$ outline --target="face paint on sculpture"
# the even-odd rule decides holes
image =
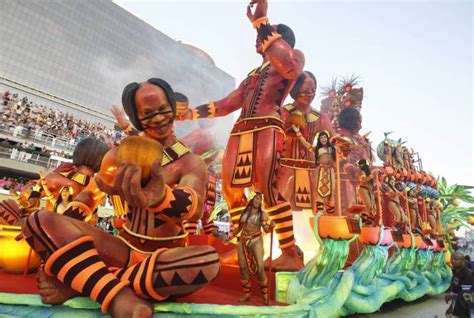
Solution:
[[[163,90],[158,86],[147,83],[143,83],[137,91],[135,97],[135,101],[137,109],[137,115],[147,135],[158,140],[162,140],[168,137],[172,132],[174,119],[172,106],[170,104]]]
[[[314,80],[308,76],[306,76],[304,81],[300,88],[300,91],[295,101],[299,104],[309,106],[313,100],[315,96],[316,90],[316,86]]]

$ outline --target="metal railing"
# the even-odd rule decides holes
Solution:
[[[31,129],[29,130],[21,126],[12,125],[5,123],[0,123],[0,135],[3,135],[8,138],[11,137],[27,141],[33,141],[42,145],[54,148],[58,150],[67,152],[71,155],[77,143],[76,141],[72,142],[64,138],[58,137],[44,132],[40,129]]]
[[[31,152],[24,151],[16,148],[12,148],[0,147],[0,158],[5,158],[31,164],[38,166],[44,167],[48,169],[53,169],[63,162],[68,162],[68,159],[64,159],[56,160],[60,158],[58,157],[52,158],[40,155],[39,153]]]

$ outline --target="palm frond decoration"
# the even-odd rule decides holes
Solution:
[[[335,97],[337,93],[337,78],[333,78],[331,81],[331,84],[328,86],[321,87],[320,92],[321,90],[321,96],[322,94],[323,98],[330,97]]]
[[[474,204],[474,197],[471,191],[474,187],[467,185],[462,185],[454,184],[449,186],[445,178],[441,177],[442,178],[438,178],[438,187],[439,185],[440,198],[444,208],[446,208],[449,204],[453,204],[458,205],[462,202],[468,203],[470,204]]]
[[[474,206],[470,205],[466,206],[459,206],[463,202],[469,204],[474,204],[474,197],[471,191],[474,187],[472,186],[454,184],[452,185],[448,185],[447,180],[443,177],[438,177],[438,190],[440,194],[440,200],[443,207],[440,217],[441,223],[445,232],[446,233],[450,231],[458,229],[460,226],[469,227],[474,223]]]
[[[384,139],[389,139],[388,136],[394,132],[392,131],[388,132],[384,132],[383,135],[384,133]]]
[[[225,201],[221,201],[221,202],[215,204],[213,211],[212,211],[208,220],[208,222],[217,220],[217,218],[220,212],[224,211],[222,210],[227,210],[227,204]]]
[[[350,92],[350,91],[354,86],[359,84],[359,79],[361,78],[357,75],[353,74],[351,76],[347,78],[347,77],[342,78],[342,79],[339,86],[338,93],[339,95],[343,95],[345,93]]]
[[[217,154],[217,150],[216,149],[212,149],[210,150],[205,152],[200,155],[200,157],[203,161],[204,160],[208,159],[216,155]]]

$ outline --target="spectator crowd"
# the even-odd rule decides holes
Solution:
[[[75,118],[73,114],[65,113],[30,101],[27,96],[19,99],[18,94],[13,94],[8,91],[2,94],[2,106],[0,110],[0,128],[7,129],[12,132],[14,137],[19,135],[30,138],[41,140],[44,135],[49,136],[53,138],[53,147],[55,138],[60,138],[67,141],[69,145],[73,146],[84,138],[89,137],[94,137],[100,139],[106,143],[113,144],[122,138],[122,132],[118,130],[110,129],[101,123],[91,123],[81,119]]]
[[[13,189],[18,192],[21,192],[26,184],[30,181],[24,178],[15,178],[9,177],[3,176],[5,177],[0,178],[0,189],[2,189],[8,191],[12,189]]]

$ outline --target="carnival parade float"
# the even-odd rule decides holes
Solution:
[[[356,77],[334,80],[329,87],[319,89],[315,75],[304,68],[304,54],[295,48],[295,36],[289,26],[270,24],[267,14],[267,1],[252,1],[246,13],[257,33],[257,51],[263,58],[262,64],[250,72],[237,89],[222,99],[191,107],[185,95],[175,92],[166,79],[154,78],[125,86],[122,95],[123,108],[115,107],[113,112],[118,124],[128,135],[112,149],[97,139],[87,138],[76,147],[72,162],[42,173],[19,194],[12,192],[13,199],[0,201],[0,314],[9,316],[82,317],[109,315],[116,317],[191,317],[333,317],[376,312],[385,303],[398,299],[413,301],[424,296],[444,293],[451,283],[450,254],[456,246],[455,230],[473,223],[474,207],[459,206],[460,201],[471,205],[474,201],[468,186],[448,185],[445,179],[426,172],[419,154],[393,133],[384,133],[384,139],[373,149],[369,134],[361,134],[364,91]],[[218,118],[240,109],[241,113],[231,132],[225,151],[213,143],[212,126],[220,124]],[[178,139],[174,133],[174,121],[204,120],[205,124],[184,138]],[[97,209],[108,200],[113,208],[112,216],[98,222]],[[318,89],[324,94],[319,111],[310,106]],[[308,244],[294,238],[304,231],[295,219],[304,220]]]

